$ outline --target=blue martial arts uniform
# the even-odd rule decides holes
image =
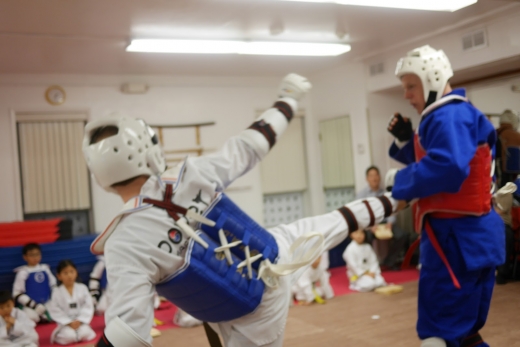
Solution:
[[[489,212],[479,216],[467,216],[456,218],[435,218],[433,214],[427,217],[439,243],[462,289],[456,288],[445,266],[424,229],[422,230],[420,263],[422,264],[419,285],[418,314],[417,331],[420,338],[438,337],[444,339],[449,347],[462,346],[484,326],[488,312],[494,284],[494,271],[496,266],[504,263],[505,255],[504,225],[497,213],[491,208]],[[393,143],[389,152],[389,156],[409,166],[397,172],[392,192],[394,199],[407,200],[426,198],[441,193],[457,193],[468,176],[470,171],[469,165],[474,157],[478,147],[486,143],[494,150],[496,139],[496,133],[490,121],[478,110],[468,102],[455,99],[439,106],[423,116],[418,131],[420,144],[427,154],[417,162],[413,141],[409,141],[401,149]],[[457,89],[442,98],[452,95],[465,97],[465,90]],[[471,346],[489,346],[483,341]],[[461,205],[470,202],[461,200]]]

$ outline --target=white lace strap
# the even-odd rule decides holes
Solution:
[[[294,272],[300,268],[313,262],[319,256],[323,253],[324,243],[324,238],[322,234],[318,232],[309,232],[299,237],[289,249],[289,256],[293,258],[289,263],[279,264],[273,264],[267,259],[262,262],[258,274],[258,278],[261,278],[267,286],[274,288],[278,287],[278,277],[288,275]],[[307,250],[304,252],[305,247],[314,237],[319,240]]]
[[[230,243],[228,243],[227,239],[225,236],[223,229],[220,229],[218,235],[219,233],[219,238],[221,243],[220,247],[215,248],[214,252],[224,252],[224,253],[229,265],[233,264],[232,256],[231,255],[230,248],[238,245],[243,242],[241,240]]]
[[[181,218],[181,219],[177,220],[176,223],[188,236],[188,237],[192,237],[192,238],[206,249],[209,247],[208,243],[201,238],[185,221],[185,220]]]

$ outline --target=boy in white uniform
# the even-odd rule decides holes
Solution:
[[[188,158],[178,167],[165,171],[165,164],[154,134],[143,122],[126,119],[103,119],[87,124],[83,146],[87,164],[101,186],[120,195],[125,203],[125,209],[94,242],[91,248],[96,253],[104,252],[106,258],[108,279],[114,291],[118,293],[105,315],[106,330],[96,346],[136,347],[151,346],[150,330],[153,318],[153,294],[156,285],[163,286],[180,278],[196,264],[194,258],[198,248],[213,249],[209,241],[193,231],[198,221],[211,226],[209,221],[197,214],[215,209],[224,199],[219,193],[248,171],[267,154],[278,138],[283,133],[297,108],[297,101],[310,87],[310,83],[303,77],[291,73],[282,82],[279,92],[280,99],[249,128],[227,141],[221,151],[207,156]],[[222,337],[226,346],[281,346],[289,305],[291,284],[299,274],[277,278],[278,274],[287,274],[311,262],[326,249],[339,243],[353,230],[379,222],[402,206],[391,198],[383,197],[353,203],[325,215],[303,219],[288,225],[281,225],[262,232],[250,234],[242,240],[226,240],[226,236],[219,234],[222,248],[206,261],[215,263],[215,257],[222,260],[217,266],[240,283],[242,278],[252,284],[258,277],[253,273],[251,263],[265,255],[249,252],[248,242],[260,234],[276,241],[262,251],[268,255],[275,246],[276,266],[264,258],[257,273],[262,285],[261,302],[248,313],[229,320],[213,319],[211,325]],[[215,292],[224,293],[228,287],[230,293],[236,293],[241,286],[221,278],[215,281]],[[201,305],[234,305],[234,295],[225,298],[219,297],[203,298]],[[237,266],[228,252],[231,247],[238,245],[244,251],[246,260]],[[186,290],[188,297],[207,285],[199,286],[200,278],[176,289]],[[227,271],[225,259],[234,264],[229,269],[243,270],[247,263],[247,271],[236,277],[236,271]],[[301,258],[293,257],[293,252],[299,245],[306,250]],[[182,309],[201,320],[201,310],[190,310]],[[214,280],[216,276],[208,266],[208,276]],[[319,240],[310,247],[304,240]],[[216,313],[229,314],[225,308]],[[168,292],[158,292],[168,298]],[[173,302],[178,306],[183,306],[183,302]],[[320,233],[307,234],[313,230]],[[241,303],[248,304],[246,298]],[[232,307],[240,309],[240,304]]]
[[[16,275],[13,287],[13,295],[15,298],[15,303],[21,305],[24,311],[33,321],[37,323],[41,320],[49,320],[45,305],[51,297],[52,290],[56,287],[56,279],[50,270],[47,264],[40,264],[42,256],[40,246],[36,243],[29,243],[22,248],[23,259],[28,263],[15,269]]]
[[[321,299],[330,299],[334,297],[334,292],[329,280],[331,274],[327,271],[329,267],[329,257],[328,252],[324,252],[310,267],[309,266],[292,287],[293,294],[299,304],[308,305]],[[319,282],[319,287],[316,283]]]
[[[365,242],[366,236],[366,230],[357,230],[349,235],[352,239],[343,254],[343,258],[347,264],[347,276],[350,282],[350,289],[355,291],[366,292],[371,291],[378,287],[385,286],[386,282],[382,276],[377,257],[371,245]]]
[[[0,291],[0,346],[4,347],[37,347],[39,337],[34,328],[36,324],[21,310],[14,307],[14,301],[9,291]]]

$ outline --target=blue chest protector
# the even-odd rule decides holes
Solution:
[[[26,291],[25,293],[33,300],[37,303],[46,303],[50,299],[51,291],[49,281],[49,277],[46,271],[37,271],[29,273],[28,277],[25,284]]]
[[[243,316],[254,311],[261,302],[265,285],[262,279],[257,278],[257,272],[260,261],[267,259],[274,264],[278,259],[278,247],[274,237],[249,217],[224,194],[220,194],[206,210],[204,216],[217,223],[213,228],[203,224],[197,234],[210,246],[206,248],[191,238],[186,253],[184,266],[164,282],[156,286],[157,292],[197,319],[209,322],[219,322],[232,320]],[[235,247],[228,247],[232,255],[227,257],[221,247],[223,234],[228,243],[238,243]],[[257,261],[253,261],[249,270],[244,265],[244,259],[256,256]]]

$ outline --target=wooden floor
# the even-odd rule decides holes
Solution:
[[[285,335],[284,347],[348,346],[357,347],[409,347],[420,346],[415,332],[417,287],[417,282],[404,284],[405,289],[402,293],[391,296],[384,296],[373,293],[357,293],[334,298],[324,305],[315,305],[308,307],[299,306],[291,308]],[[520,347],[520,281],[502,286],[496,286],[490,313],[486,327],[481,332],[486,341],[493,347]],[[209,347],[202,327],[189,329],[174,329],[163,332],[162,336],[154,339],[154,347],[186,346],[195,347]],[[372,319],[376,314],[380,319]]]

